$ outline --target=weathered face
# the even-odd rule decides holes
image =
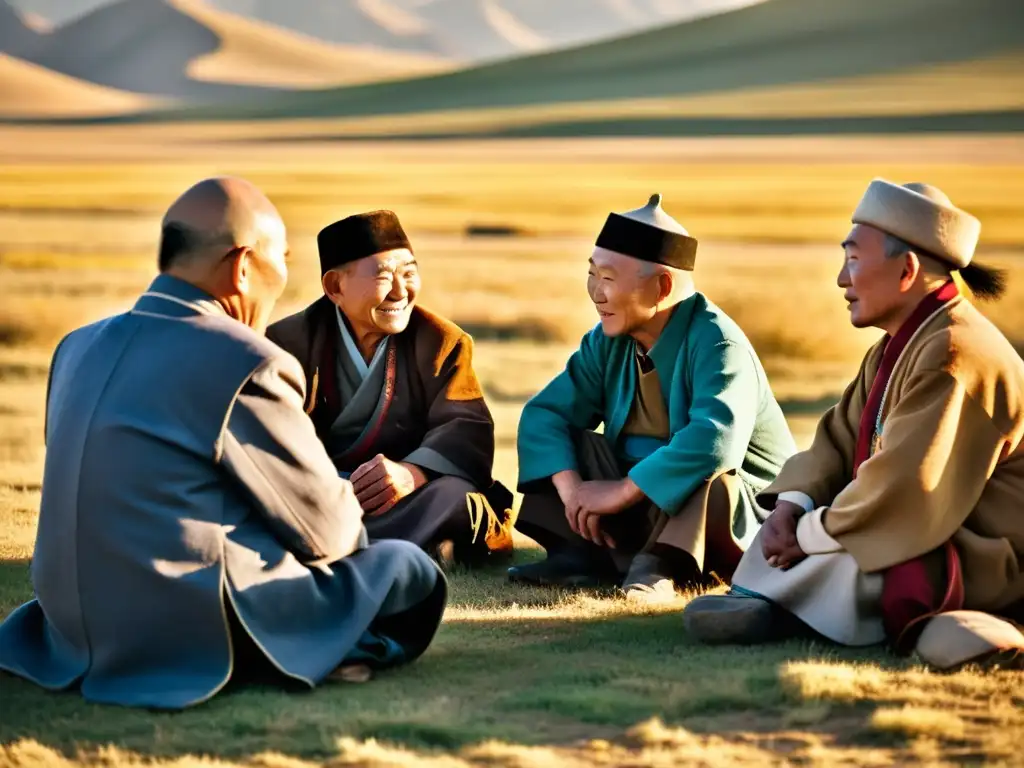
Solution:
[[[837,280],[839,287],[844,289],[844,297],[848,303],[852,324],[856,327],[882,327],[902,311],[906,293],[901,288],[907,259],[900,257],[887,258],[885,251],[885,234],[878,229],[865,225],[855,225],[843,244],[845,253],[843,265]]]
[[[357,334],[380,333],[388,336],[399,333],[407,327],[421,283],[415,256],[407,249],[398,249],[369,256],[335,271],[337,286],[330,286],[325,275],[324,290],[347,317]]]
[[[645,263],[619,253],[596,247],[591,257],[587,285],[589,295],[597,310],[604,334],[611,337],[630,334],[651,320],[657,312],[659,297],[659,277]]]

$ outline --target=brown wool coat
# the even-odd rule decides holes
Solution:
[[[1024,599],[1024,363],[1003,335],[966,300],[958,297],[927,321],[911,341],[894,369],[883,405],[881,443],[852,479],[852,468],[861,414],[884,351],[881,342],[868,352],[856,377],[837,404],[821,420],[811,448],[790,458],[774,483],[758,498],[763,507],[773,508],[779,492],[804,491],[824,512],[824,529],[854,558],[863,573],[877,572],[928,553],[952,538],[962,556],[967,609],[998,611]]]
[[[396,372],[391,404],[375,440],[356,456],[332,456],[339,471],[350,472],[378,453],[398,461],[420,447],[432,448],[466,472],[479,489],[490,487],[495,445],[494,424],[472,365],[472,339],[455,324],[421,307],[414,307],[408,328],[395,336]],[[329,387],[341,342],[334,305],[324,296],[309,307],[270,326],[266,336],[300,360],[307,382],[306,411],[310,416],[322,440],[343,408],[336,389]]]

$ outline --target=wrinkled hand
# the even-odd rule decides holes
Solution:
[[[358,467],[349,478],[358,499],[365,513],[374,516],[382,515],[389,511],[402,499],[424,485],[427,481],[426,476],[420,468],[408,463],[394,462],[379,453],[372,459]]]
[[[796,534],[798,520],[803,511],[799,506],[790,502],[779,502],[775,509],[762,526],[761,533],[762,552],[769,565],[787,570],[806,557],[798,542]]]
[[[572,530],[585,539],[595,544],[612,548],[616,547],[614,539],[601,528],[601,517],[621,512],[632,504],[638,490],[631,480],[627,479],[612,481],[590,481],[580,483],[566,504],[566,517]]]

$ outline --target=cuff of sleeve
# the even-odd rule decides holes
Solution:
[[[814,511],[816,506],[813,499],[807,494],[799,491],[788,491],[777,494],[777,501],[789,502],[801,507],[807,513]]]
[[[675,499],[660,492],[666,485],[654,467],[646,465],[645,461],[641,461],[630,470],[627,475],[644,495],[648,499],[661,511],[671,517],[678,513],[678,505]]]
[[[844,551],[842,546],[828,534],[823,525],[823,514],[827,508],[821,507],[801,516],[797,526],[796,537],[800,547],[807,555],[818,554],[827,554]]]
[[[403,463],[413,464],[423,469],[442,475],[455,476],[469,481],[471,480],[466,473],[455,464],[434,449],[421,446],[404,458]]]

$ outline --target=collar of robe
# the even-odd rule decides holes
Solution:
[[[885,338],[882,359],[873,381],[861,418],[854,460],[853,473],[855,478],[861,464],[871,456],[881,432],[881,411],[888,392],[888,386],[897,363],[911,340],[927,321],[960,294],[955,282],[950,280],[919,303],[909,319],[902,325],[894,336]]]
[[[673,309],[669,320],[662,332],[646,355],[653,367],[660,370],[667,371],[672,369],[687,336],[700,293],[695,293],[677,304]],[[634,346],[639,354],[640,349],[638,345]]]
[[[131,311],[135,314],[174,318],[181,318],[201,314],[226,316],[226,311],[213,297],[197,287],[185,281],[167,274],[161,274],[155,278],[146,291],[139,298]]]

